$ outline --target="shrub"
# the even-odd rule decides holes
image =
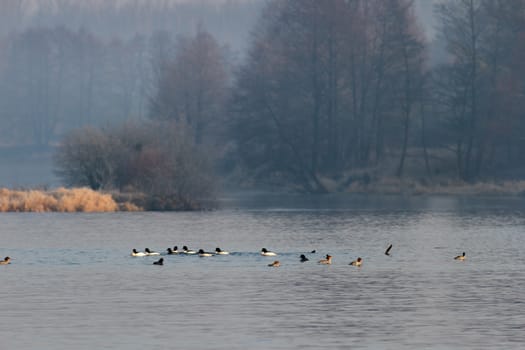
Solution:
[[[55,157],[56,173],[69,186],[88,186],[93,189],[102,189],[143,193],[150,197],[149,201],[158,209],[169,210],[176,208],[192,208],[199,207],[198,202],[202,199],[208,199],[213,196],[216,182],[212,172],[212,162],[203,149],[194,143],[192,133],[186,125],[173,122],[152,122],[139,125],[128,124],[108,130],[80,129],[66,135],[57,150]],[[181,205],[181,203],[191,203],[191,205]]]

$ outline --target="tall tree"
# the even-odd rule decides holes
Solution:
[[[161,72],[157,86],[157,93],[151,101],[151,117],[155,119],[182,121],[191,127],[197,144],[203,143],[212,129],[220,127],[223,121],[225,104],[228,88],[228,69],[226,60],[225,49],[219,45],[212,35],[203,30],[199,30],[193,37],[179,36],[175,46],[175,55],[170,62],[161,61]]]
[[[444,70],[445,78],[447,82],[443,87],[444,102],[448,107],[451,116],[450,123],[456,134],[456,146],[457,169],[459,177],[465,180],[470,181],[476,178],[477,174],[474,162],[476,158],[475,152],[482,152],[480,136],[480,105],[483,85],[481,67],[483,57],[481,53],[482,38],[486,16],[482,8],[482,0],[458,0],[441,3],[437,7],[441,22],[441,32],[447,44],[447,49],[452,61]]]
[[[425,61],[423,40],[420,29],[416,26],[416,22],[414,18],[412,3],[407,1],[392,1],[390,12],[398,18],[393,29],[393,33],[397,51],[400,58],[397,60],[400,64],[397,68],[396,80],[398,87],[401,116],[402,134],[402,140],[399,163],[396,173],[397,177],[402,177],[409,143],[409,137],[413,116],[416,112],[416,105],[423,103],[424,71],[424,59]]]

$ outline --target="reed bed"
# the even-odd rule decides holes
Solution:
[[[75,188],[71,189],[61,188],[49,191],[37,190],[13,190],[2,188],[0,191],[0,212],[112,212],[120,210],[138,210],[139,208],[130,204],[126,208],[126,204],[121,205],[117,204],[111,195],[95,191],[88,188]]]

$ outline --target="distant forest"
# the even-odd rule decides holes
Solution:
[[[240,0],[214,1],[130,0],[113,1],[99,0],[82,1],[72,0],[1,0],[0,7],[0,135],[2,145],[25,144],[49,145],[56,142],[66,131],[87,125],[105,126],[124,121],[146,119],[150,115],[149,100],[155,91],[161,63],[173,58],[177,35],[189,35],[205,28],[223,41],[220,45],[229,48],[229,59],[232,63],[249,36],[247,30],[256,19],[261,3]]]
[[[452,179],[467,182],[524,179],[525,169],[525,0],[436,0],[433,7],[435,30],[430,38],[425,32],[420,13],[413,0],[383,0],[157,1],[136,0],[83,2],[68,0],[29,1],[3,0],[0,10],[0,146],[57,147],[57,173],[67,184],[104,188],[151,190],[158,193],[169,187],[203,195],[212,187],[210,178],[181,184],[181,177],[201,178],[196,173],[217,174],[228,184],[239,186],[283,186],[310,193],[342,191],[356,183],[367,185],[383,178],[412,178],[425,183]],[[170,143],[157,137],[181,139]],[[142,176],[130,176],[133,170]]]

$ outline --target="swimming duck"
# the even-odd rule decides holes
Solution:
[[[195,254],[197,253],[193,250],[189,250],[187,246],[183,246],[183,251],[182,253],[190,255]]]
[[[210,257],[214,255],[214,254],[209,252],[205,252],[203,249],[199,249],[198,253],[200,257]]]
[[[272,267],[278,267],[280,266],[280,262],[279,261],[275,261],[267,266]]]
[[[153,262],[153,265],[163,265],[163,258],[161,258],[157,261]]]
[[[352,261],[349,265],[360,267],[362,264],[362,258],[360,257],[358,257],[357,260]]]
[[[314,254],[316,253],[316,250],[313,250],[309,253]]]
[[[390,256],[390,253],[389,253],[392,247],[392,245],[391,243],[387,249],[386,248],[385,255]]]
[[[464,261],[466,258],[465,252],[463,252],[462,255],[459,255],[454,258],[456,260]]]
[[[143,252],[139,252],[134,248],[131,253],[131,256],[136,257],[142,257],[147,255],[147,254]]]
[[[300,262],[305,262],[310,260],[303,254],[301,255],[300,256]]]
[[[0,261],[0,265],[5,265],[10,264],[11,258],[7,256],[7,257],[4,258],[4,260]]]
[[[229,252],[221,250],[218,246],[215,250],[215,254],[220,255],[228,255],[229,253]]]
[[[326,259],[319,260],[318,263],[321,264],[331,264],[332,258],[332,256],[327,254],[326,257]]]
[[[146,255],[151,256],[156,256],[161,254],[158,252],[152,251],[148,248],[145,248],[145,251]]]
[[[261,253],[261,255],[266,256],[276,256],[277,254],[275,252],[269,251],[265,248],[262,248]]]
[[[177,247],[176,246],[172,249],[173,248],[167,248],[167,254],[170,255],[174,255],[179,254]]]

